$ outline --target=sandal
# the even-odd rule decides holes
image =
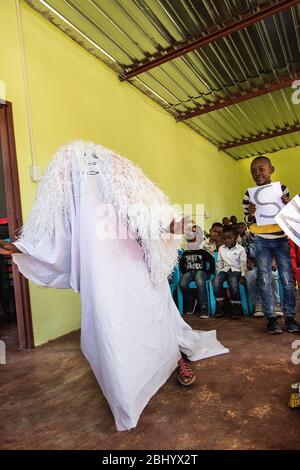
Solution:
[[[186,386],[188,386],[194,383],[196,378],[195,374],[182,357],[181,357],[178,362],[177,373],[177,378],[180,384]]]

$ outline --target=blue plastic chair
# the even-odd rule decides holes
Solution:
[[[210,281],[212,280],[213,276],[210,277],[212,278],[206,281],[206,285],[208,301],[208,314],[214,316],[215,314],[216,313],[212,311],[211,306],[211,291],[212,285]],[[195,281],[193,281],[189,283],[189,288],[192,289],[197,289],[197,285]]]
[[[183,315],[183,297],[182,292],[179,286],[181,274],[180,273],[179,266],[176,266],[173,271],[171,278],[169,280],[169,284],[172,296],[173,297],[175,291],[176,291],[177,297],[177,303],[178,309],[181,315]]]
[[[239,289],[243,314],[245,316],[249,316],[250,308],[249,309],[246,287],[241,284],[240,283]],[[210,291],[210,296],[211,310],[213,317],[216,313],[216,301],[213,289],[212,282],[210,281],[211,288]],[[229,288],[227,281],[224,281],[223,286],[224,290]]]

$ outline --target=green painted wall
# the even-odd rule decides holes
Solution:
[[[80,138],[94,141],[117,151],[140,165],[148,176],[156,182],[169,196],[173,203],[203,203],[210,216],[206,221],[206,229],[213,222],[233,213],[241,214],[240,202],[237,196],[241,191],[238,174],[239,165],[232,159],[214,147],[183,124],[175,122],[173,118],[129,84],[119,82],[116,74],[35,12],[25,3],[21,2],[22,25],[33,129],[33,138],[39,167],[45,169],[56,149],[68,141]],[[0,0],[0,78],[6,85],[7,99],[13,103],[15,130],[23,212],[24,218],[28,215],[37,186],[30,179],[29,169],[31,162],[20,54],[15,4],[14,0]],[[79,298],[73,292],[39,288],[30,284],[35,344],[38,345],[80,327],[80,315]]]

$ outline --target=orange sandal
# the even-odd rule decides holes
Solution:
[[[182,357],[178,362],[177,373],[177,378],[180,384],[186,386],[188,386],[194,383],[196,378],[195,374],[192,370],[184,360]]]

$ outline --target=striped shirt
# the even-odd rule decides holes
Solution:
[[[276,224],[257,226],[255,217],[249,220],[250,215],[249,212],[249,206],[251,203],[250,198],[248,190],[244,196],[243,200],[244,218],[245,222],[249,227],[251,233],[259,236],[266,239],[273,239],[286,237],[285,233],[284,233],[279,225]],[[290,196],[287,186],[281,184],[282,196]]]

